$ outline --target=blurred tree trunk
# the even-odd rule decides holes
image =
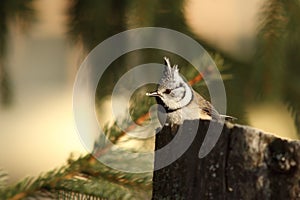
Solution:
[[[198,158],[199,150],[209,125],[209,121],[204,121],[200,120],[197,135],[188,149],[181,157],[167,167],[155,171],[153,179],[153,199],[250,199],[300,199],[300,141],[290,141],[278,138],[272,135],[253,128],[239,125],[229,126],[225,126],[217,143],[211,152],[205,157],[201,159]],[[171,141],[176,132],[169,127],[165,127],[156,135],[155,150],[160,149]],[[158,167],[161,160],[164,156],[173,156],[171,150],[164,155],[155,153],[155,166]],[[190,135],[188,127],[195,122],[185,122],[181,133],[177,133],[188,136]]]

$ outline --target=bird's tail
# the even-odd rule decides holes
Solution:
[[[226,119],[224,120],[232,122],[236,120],[238,119],[236,118],[231,116],[225,115],[220,115],[220,117]]]

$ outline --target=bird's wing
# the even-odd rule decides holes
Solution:
[[[212,117],[214,119],[218,119],[220,118],[220,114],[218,112],[213,106],[210,102],[205,99],[199,94],[197,92],[193,91],[194,95],[194,97],[197,103],[198,103],[198,107],[204,112],[208,115]]]
[[[224,120],[232,122],[238,119],[236,118],[231,116],[223,115],[219,114],[218,112],[209,101],[205,100],[201,95],[194,91],[194,97],[196,101],[199,105],[199,108],[208,115],[212,117],[212,118],[217,120],[222,119],[226,119]]]

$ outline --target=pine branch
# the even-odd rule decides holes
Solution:
[[[261,12],[259,16],[259,23],[258,31],[256,52],[251,69],[248,73],[250,78],[251,87],[247,88],[253,97],[258,97],[266,99],[280,99],[282,94],[283,78],[286,75],[284,70],[286,62],[285,61],[284,49],[286,37],[286,29],[288,20],[287,16],[287,12],[284,8],[284,3],[280,0],[268,0],[262,7]]]
[[[8,175],[7,174],[5,171],[0,169],[0,194],[2,189],[3,190],[7,184]]]
[[[69,163],[65,166],[42,175],[35,179],[33,178],[27,178],[13,186],[7,188],[3,190],[1,190],[0,195],[4,199],[17,200],[30,197],[34,198],[45,197],[56,198],[63,195],[79,194],[86,196],[91,196],[110,199],[114,198],[119,199],[134,199],[139,196],[149,196],[151,192],[151,174],[147,173],[139,174],[133,174],[121,172],[110,168],[97,161],[92,155],[87,155]]]
[[[9,22],[19,22],[15,23],[24,30],[27,30],[35,16],[35,13],[32,7],[33,0],[22,0],[24,1],[16,0],[2,0],[0,8],[0,43],[0,103],[7,106],[12,102],[12,92],[11,81],[9,71],[5,59],[7,48],[8,47],[7,38],[9,30]]]
[[[300,109],[299,77],[300,73],[298,65],[300,61],[298,53],[300,49],[300,41],[299,37],[300,31],[300,3],[296,0],[291,0],[284,2],[280,0],[269,0],[264,4],[261,16],[261,20],[260,31],[258,37],[258,49],[252,72],[252,75],[256,83],[253,88],[261,88],[260,94],[264,94],[265,98],[274,99],[274,97],[285,102],[295,121],[295,125],[297,128],[299,134],[300,132],[300,125],[299,121],[300,117]]]
[[[296,0],[292,0],[288,3],[284,4],[286,10],[289,10],[288,14],[289,20],[287,26],[287,39],[285,52],[287,69],[286,70],[286,76],[284,80],[284,99],[294,119],[295,124],[298,132],[300,135],[300,90],[299,92],[300,85],[299,78],[300,74],[300,70],[298,65],[300,61],[299,53],[300,47],[300,37],[299,39],[300,31],[300,2]]]

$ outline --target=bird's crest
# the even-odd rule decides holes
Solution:
[[[163,72],[163,76],[162,76],[160,84],[161,84],[172,81],[176,81],[176,80],[179,76],[179,72],[178,65],[174,65],[172,68],[169,58],[165,57],[164,56],[165,63],[165,67]]]

